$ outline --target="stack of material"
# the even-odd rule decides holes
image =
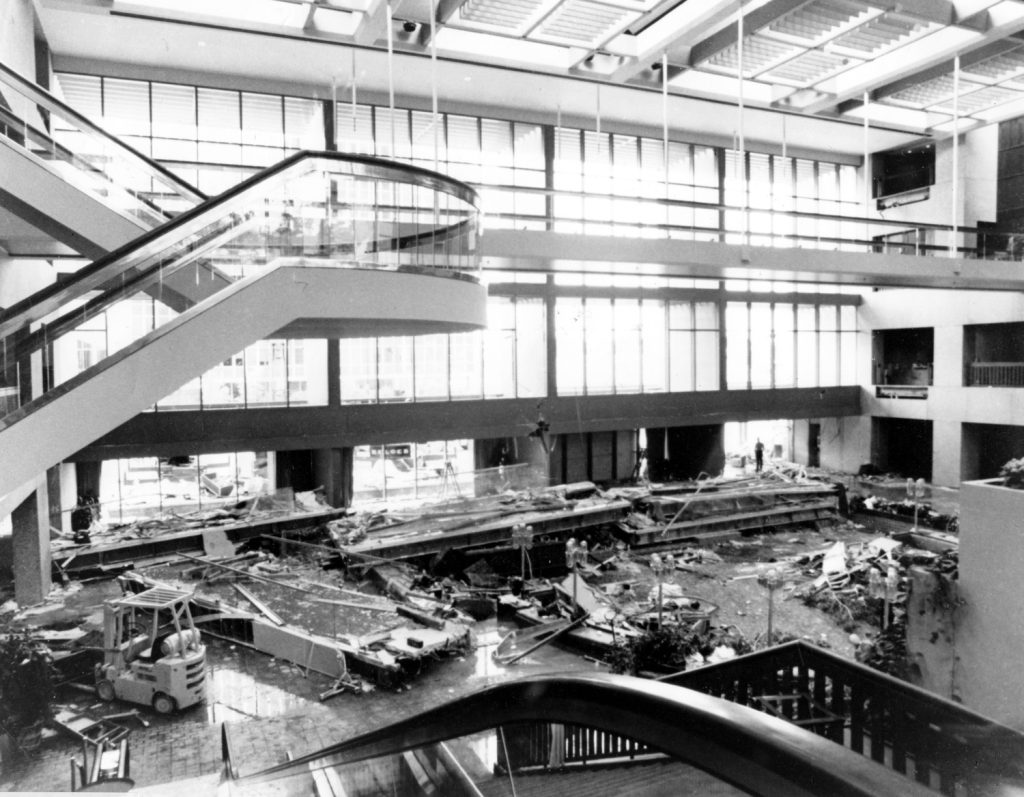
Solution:
[[[837,488],[832,484],[809,481],[798,483],[773,479],[742,479],[733,481],[716,480],[713,490],[702,486],[699,491],[681,494],[653,494],[637,501],[637,506],[646,510],[646,516],[635,513],[618,525],[620,538],[632,547],[641,547],[696,538],[703,539],[736,536],[745,532],[760,531],[797,524],[835,521],[838,504]]]

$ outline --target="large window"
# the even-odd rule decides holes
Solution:
[[[718,319],[717,304],[713,302],[636,298],[560,297],[556,301],[557,388],[559,395],[586,395],[719,389]]]
[[[556,128],[553,185],[557,192],[554,202],[554,230],[564,232],[672,237],[701,240],[717,240],[719,226],[717,206],[720,202],[717,160],[714,148],[676,142],[669,142],[667,169],[663,142],[657,139]],[[682,200],[686,205],[670,205],[661,200]],[[695,208],[694,203],[706,203],[710,208]]]
[[[209,195],[218,194],[257,169],[274,164],[288,154],[304,149],[323,149],[325,145],[321,102],[312,99],[145,81],[62,73],[56,78],[67,102],[85,115],[144,154],[166,164],[174,172]],[[83,143],[74,131],[55,128],[55,138],[74,152],[82,151]],[[146,190],[150,187],[128,181],[129,187]]]
[[[547,376],[545,304],[541,298],[498,296],[488,300],[488,327],[484,331],[410,337],[352,338],[340,340],[340,395],[343,404],[403,401],[439,401],[469,399],[545,396]]]
[[[849,305],[729,301],[726,306],[727,388],[732,389],[829,386],[855,383],[856,307]]]

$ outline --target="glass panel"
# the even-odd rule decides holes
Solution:
[[[615,364],[614,368],[615,380],[614,389],[616,393],[625,392],[641,392],[641,362],[640,309],[640,300],[630,299],[615,299],[614,304],[614,350]]]
[[[775,364],[775,387],[790,387],[795,386],[794,356],[795,342],[794,332],[793,305],[780,304],[774,306],[774,326],[773,330],[774,338]]]
[[[584,334],[583,303],[582,299],[567,298],[559,297],[556,301],[555,319],[556,349],[556,369],[557,389],[559,395],[578,395],[584,393]]]
[[[805,387],[816,386],[818,382],[818,361],[816,323],[816,308],[812,305],[797,305],[797,387]]]
[[[517,298],[515,303],[516,313],[516,336],[517,346],[516,359],[517,395],[521,397],[538,397],[547,395],[547,340],[546,305],[542,299],[531,299]],[[562,344],[559,337],[559,350]]]
[[[411,401],[413,396],[414,361],[413,356],[413,337],[389,337],[377,339],[377,350],[379,397],[380,402],[403,401]]]
[[[750,309],[750,380],[752,388],[772,388],[772,309],[770,304],[764,303],[752,303]]]
[[[242,409],[245,404],[245,352],[240,352],[229,357],[203,374],[201,378],[203,403],[204,409]]]
[[[584,305],[585,322],[586,382],[586,393],[591,394],[604,394],[614,392],[614,343],[612,303],[610,299],[587,298]]]
[[[246,402],[248,406],[286,406],[288,397],[287,346],[285,340],[262,340],[248,347],[245,352]]]
[[[644,392],[661,392],[667,390],[667,347],[666,302],[658,300],[642,300],[640,313],[642,332],[641,342],[643,355],[642,387]]]
[[[328,402],[327,371],[327,341],[323,339],[296,339],[288,341],[288,406],[301,406],[305,405],[326,406]]]
[[[696,390],[720,390],[719,367],[718,332],[702,331],[696,331],[695,338],[696,362],[695,366],[696,376]]]
[[[511,299],[503,297],[489,297],[488,302],[488,326],[484,339],[484,393],[486,398],[508,398],[515,397],[516,363],[515,305]]]
[[[726,304],[726,325],[725,336],[726,344],[727,388],[731,390],[742,390],[748,387],[749,374],[748,353],[748,309],[746,303],[730,302]]]
[[[839,385],[857,385],[857,353],[856,348],[857,337],[854,332],[841,332],[840,337],[840,364]]]
[[[675,392],[685,392],[695,390],[694,376],[695,359],[694,354],[694,332],[687,330],[670,330],[669,335],[670,358],[669,363],[669,390]],[[717,380],[714,389],[717,389]]]
[[[415,340],[415,387],[417,400],[447,400],[449,396],[448,361],[448,335],[444,334],[416,336]]]
[[[469,399],[478,399],[483,397],[482,376],[482,334],[478,331],[450,334],[450,389],[452,398]]]
[[[695,305],[695,328],[708,330],[712,329],[717,330],[719,325],[718,312],[718,304],[711,302],[697,302]]]
[[[340,339],[340,394],[342,403],[364,403],[377,401],[377,354],[375,338]]]
[[[830,386],[838,384],[838,359],[839,355],[837,333],[833,331],[821,331],[819,338],[819,371],[818,384],[824,386]]]

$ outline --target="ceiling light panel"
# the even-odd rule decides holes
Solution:
[[[875,17],[833,40],[831,47],[838,51],[847,51],[851,54],[866,58],[874,58],[942,27],[940,24],[893,12]]]
[[[926,81],[908,86],[884,98],[885,101],[897,103],[919,108],[923,108],[936,105],[952,97],[954,93],[954,80],[951,72]],[[961,94],[980,89],[983,85],[962,80],[959,87]]]
[[[1012,89],[999,86],[988,86],[969,93],[961,93],[956,111],[960,115],[968,115],[983,110],[987,110],[996,106],[1021,98],[1021,93]],[[954,106],[951,98],[929,109],[936,111],[954,113]]]
[[[639,11],[608,5],[590,0],[567,0],[560,4],[529,34],[530,38],[575,46],[595,47],[617,34],[634,22],[642,15]]]
[[[809,86],[830,76],[849,65],[852,59],[819,50],[810,50],[778,66],[763,74],[761,78],[766,80],[784,82],[803,87]]]
[[[961,73],[986,82],[999,82],[1024,76],[1024,48],[1018,48],[978,62],[962,68]]]
[[[469,28],[522,36],[554,6],[552,0],[467,0],[449,22],[451,24]]]
[[[800,54],[804,48],[799,46],[774,40],[757,34],[744,37],[743,48],[744,76],[748,77],[760,73]],[[739,47],[735,42],[700,62],[696,66],[725,74],[734,76],[738,73]]]
[[[881,13],[881,9],[877,9],[852,0],[813,0],[781,16],[766,27],[773,35],[813,46],[841,34]]]

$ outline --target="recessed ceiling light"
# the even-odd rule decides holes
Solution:
[[[197,42],[197,46],[201,47],[205,47],[206,46],[206,42],[201,40]]]

